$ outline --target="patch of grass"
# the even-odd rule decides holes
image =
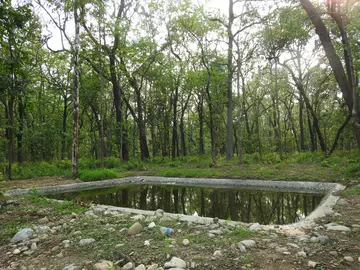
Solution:
[[[345,190],[340,192],[340,195],[345,197],[348,196],[356,195],[360,195],[360,187],[354,187],[346,189]]]
[[[247,264],[251,263],[251,259],[252,260],[250,256],[242,256],[241,258],[240,256],[240,261],[241,263],[246,265]]]
[[[239,242],[248,238],[252,235],[253,231],[252,233],[249,229],[246,228],[238,227],[231,232],[231,238],[233,242]]]
[[[21,164],[15,163],[13,166],[13,179],[28,179],[36,177],[51,176],[70,176],[71,174],[71,170],[65,166],[57,166],[57,164],[53,164],[46,162],[42,161],[42,162],[33,163],[27,162],[25,162]]]
[[[92,170],[84,169],[79,171],[79,178],[84,181],[96,181],[108,179],[118,178],[118,174],[112,170],[108,169],[100,169]]]

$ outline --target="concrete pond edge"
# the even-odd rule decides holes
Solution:
[[[174,178],[147,176],[130,177],[92,182],[87,182],[63,185],[40,187],[36,188],[37,192],[44,195],[94,189],[143,184],[153,184],[174,185],[189,186],[223,188],[231,188],[257,190],[264,190],[290,192],[295,192],[325,194],[321,202],[313,212],[302,220],[296,223],[284,225],[260,225],[258,229],[280,229],[286,231],[300,230],[315,227],[315,219],[320,218],[333,213],[333,209],[339,198],[335,193],[345,189],[345,186],[335,183],[302,182],[253,180],[227,179],[199,178]],[[198,223],[203,224],[208,224],[213,222],[213,218],[193,216],[180,214],[169,213],[165,213],[165,215],[178,220]],[[135,209],[105,205],[96,205],[96,207],[102,207],[109,211],[119,211],[127,213],[150,215],[154,215],[154,211]],[[33,189],[14,189],[6,192],[4,196],[19,196],[28,194]],[[219,224],[226,224],[232,226],[249,226],[249,224],[237,221],[219,220]]]

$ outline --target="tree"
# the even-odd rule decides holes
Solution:
[[[345,12],[349,7],[349,2],[342,4],[341,2],[333,0],[327,1],[327,13],[331,18],[338,28],[343,50],[343,59],[345,63],[345,70],[340,58],[339,53],[337,53],[330,35],[329,31],[320,15],[320,13],[311,2],[310,0],[299,0],[302,6],[308,15],[315,28],[315,31],[319,38],[340,89],[341,89],[342,94],[349,111],[352,114],[354,131],[357,144],[357,146],[360,150],[360,110],[358,104],[358,91],[355,79],[353,62],[350,42],[348,38],[346,13]]]

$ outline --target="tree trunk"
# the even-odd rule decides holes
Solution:
[[[19,122],[19,129],[17,135],[17,161],[20,163],[24,162],[23,161],[23,134],[24,122],[25,106],[22,99],[21,94],[20,95],[18,101]]]
[[[204,127],[203,108],[203,104],[204,98],[203,100],[203,95],[199,94],[198,96],[199,100],[197,107],[198,111],[199,123],[199,154],[201,155],[205,154],[204,139]]]
[[[79,59],[79,55],[80,39],[79,41],[80,28],[78,14],[78,1],[76,0],[74,2],[74,12],[75,30],[74,53],[73,58],[74,56],[74,78],[73,101],[73,136],[72,159],[72,174],[73,178],[78,177],[78,144],[79,122],[78,124],[79,116]]]
[[[172,133],[172,150],[171,155],[173,159],[177,156],[179,155],[178,150],[178,143],[177,124],[177,110],[178,92],[178,86],[176,86],[173,100],[173,115],[172,120],[173,118]]]
[[[227,61],[227,99],[228,97],[227,106],[227,126],[226,155],[226,159],[230,161],[233,157],[233,122],[232,115],[233,107],[232,84],[233,74],[234,70],[233,69],[233,47],[234,37],[232,31],[232,26],[234,19],[233,0],[229,0],[229,21],[227,25],[228,44]]]
[[[61,159],[63,160],[65,159],[66,151],[66,143],[67,121],[67,114],[68,114],[67,110],[68,106],[67,101],[67,95],[63,95],[63,111],[62,126],[61,151]]]

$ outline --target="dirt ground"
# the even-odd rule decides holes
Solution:
[[[179,257],[188,263],[188,269],[262,269],[266,270],[315,269],[360,269],[360,195],[351,195],[342,197],[334,209],[336,214],[318,220],[315,228],[302,232],[309,238],[315,238],[319,235],[327,236],[329,240],[324,243],[310,240],[304,241],[297,236],[287,234],[280,229],[250,232],[247,228],[234,228],[230,226],[216,224],[202,225],[163,218],[148,217],[139,221],[145,228],[139,235],[129,236],[124,228],[129,228],[135,221],[128,214],[117,213],[95,212],[95,216],[83,214],[89,209],[78,205],[65,206],[34,198],[25,198],[19,199],[20,206],[7,206],[0,209],[0,269],[63,269],[66,265],[74,264],[83,269],[96,269],[93,264],[102,259],[110,260],[119,268],[130,260],[136,265],[143,264],[147,266],[158,264],[160,268],[173,256]],[[75,183],[74,181],[61,178],[38,178],[7,183],[2,185],[2,189]],[[35,227],[39,224],[49,226],[51,230],[39,233],[23,245],[10,245],[10,239],[19,228],[29,226]],[[256,247],[246,248],[246,252],[241,252],[238,247],[238,241],[249,239],[256,241]],[[332,222],[350,228],[350,232],[328,231],[325,225]],[[175,232],[170,238],[159,233],[159,225],[173,227]],[[29,254],[13,254],[15,248],[31,250],[30,246],[35,241],[38,247]],[[95,242],[88,246],[79,246],[79,239],[94,238]],[[222,235],[209,236],[210,229],[219,229],[223,231]],[[190,246],[183,246],[182,242],[186,237],[190,242]],[[151,229],[147,225],[153,220],[157,226]],[[64,247],[64,240],[70,240],[70,247]],[[316,262],[314,266],[309,266],[309,261]],[[149,246],[143,245],[146,240],[150,242]],[[217,250],[221,251],[220,255],[214,256]],[[45,216],[47,220],[44,224],[42,220]]]

